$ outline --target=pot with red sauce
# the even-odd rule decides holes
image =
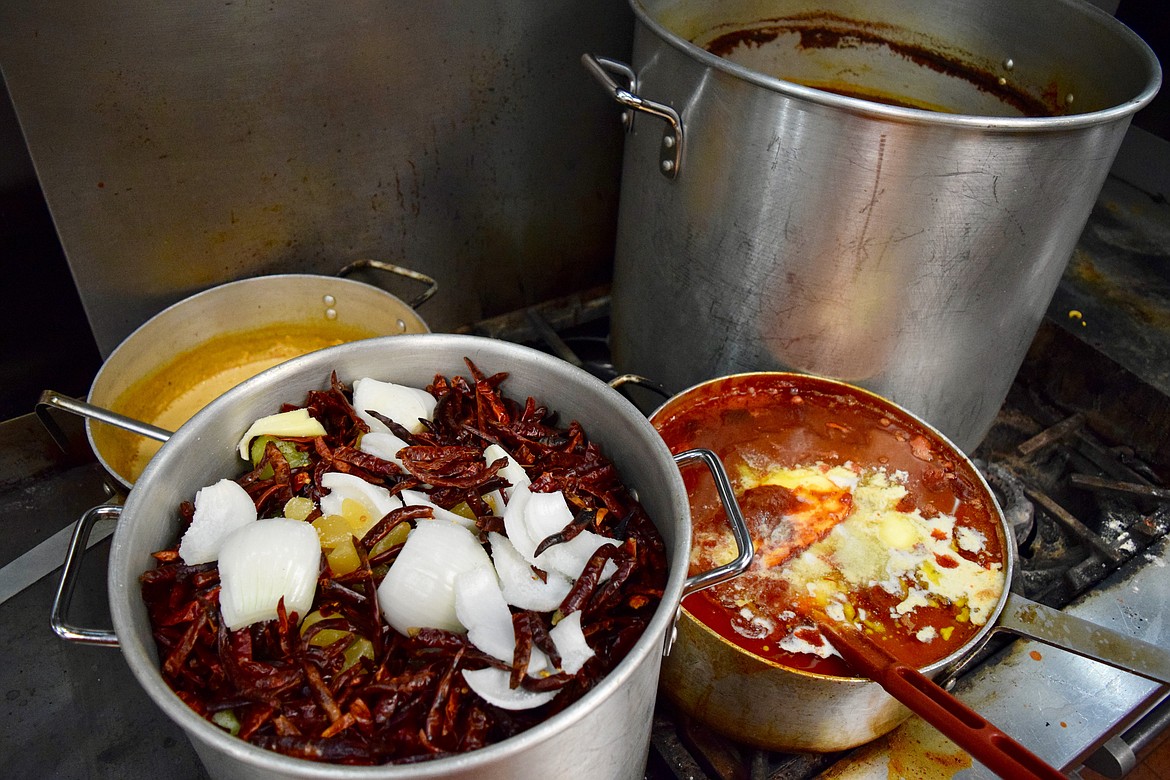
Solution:
[[[1063,637],[1105,631],[1039,605],[1010,592],[1017,550],[991,489],[970,460],[945,437],[911,413],[873,393],[839,381],[794,373],[770,372],[728,376],[699,384],[665,402],[650,418],[672,451],[701,447],[712,450],[725,465],[755,547],[753,566],[736,580],[689,595],[682,601],[677,640],[663,666],[661,689],[683,712],[739,740],[768,749],[833,752],[861,745],[895,728],[911,713],[874,682],[854,673],[822,635],[813,614],[853,625],[897,658],[934,678],[957,668],[998,628],[1023,634],[1017,624],[998,626],[1001,617],[1023,610],[1044,610],[1046,621],[1063,623]],[[693,523],[690,566],[700,570],[730,554],[717,497],[695,474],[684,472]],[[1065,646],[1059,632],[1038,627],[1028,636],[1155,679],[1164,679],[1170,653],[1106,631],[1119,645],[1137,651],[1121,661]],[[1142,652],[1157,660],[1138,670],[1127,663]]]

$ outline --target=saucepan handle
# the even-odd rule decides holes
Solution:
[[[582,55],[582,64],[607,90],[614,100],[629,109],[622,117],[628,131],[632,129],[633,111],[642,111],[662,119],[667,123],[660,148],[659,171],[668,178],[673,179],[679,175],[682,160],[683,138],[683,126],[679,113],[671,106],[653,101],[636,94],[637,86],[636,74],[626,63],[600,56],[586,53]],[[626,83],[622,85],[615,79],[615,75],[624,79]]]
[[[737,557],[732,561],[705,572],[688,577],[684,583],[682,597],[699,590],[731,579],[747,570],[753,559],[754,549],[748,528],[723,465],[713,451],[696,447],[673,456],[675,461],[680,467],[692,463],[701,463],[707,467],[714,481],[719,498],[730,522],[737,547]],[[682,609],[680,596],[671,628],[667,635],[663,650],[663,656],[669,655],[677,635],[677,623]],[[682,561],[680,565],[686,566],[688,562]]]
[[[994,628],[1057,647],[1162,684],[1170,684],[1170,650],[1096,624],[1038,603],[1011,592]]]
[[[38,400],[35,410],[43,425],[62,449],[68,449],[68,439],[51,415],[50,410],[54,409],[68,412],[89,419],[93,419],[131,432],[145,437],[164,442],[168,440],[172,432],[65,395],[52,390],[44,390]]]
[[[737,547],[737,557],[732,561],[705,572],[687,578],[683,587],[683,596],[728,580],[745,572],[752,562],[754,550],[748,527],[734,494],[733,488],[721,462],[714,452],[707,449],[697,448],[674,455],[674,461],[681,466],[692,463],[701,463],[707,467],[715,483],[718,496],[730,522]]]
[[[74,626],[68,622],[67,616],[81,563],[93,526],[101,519],[119,519],[122,506],[100,505],[87,511],[77,523],[69,545],[59,586],[52,606],[51,623],[52,629],[60,638],[79,643],[115,647],[119,644],[116,635],[112,630],[96,629]]]
[[[371,259],[359,259],[348,264],[339,270],[337,275],[344,278],[359,270],[372,269],[389,273],[416,281],[426,286],[427,288],[406,303],[413,309],[417,309],[437,293],[438,289],[438,283],[434,278],[415,270],[383,261]]]

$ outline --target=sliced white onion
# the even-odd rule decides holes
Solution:
[[[570,541],[552,546],[536,559],[538,568],[558,570],[574,580],[581,574],[588,562],[599,548],[605,545],[619,546],[618,541],[589,531],[583,531]],[[611,560],[607,560],[603,566],[599,579],[600,583],[608,580],[617,570],[616,564]]]
[[[561,667],[567,674],[576,674],[590,658],[594,655],[594,651],[588,645],[581,626],[581,611],[578,610],[563,618],[548,632],[561,658]]]
[[[544,581],[536,575],[528,561],[518,552],[508,538],[500,534],[493,532],[488,534],[492,556],[499,579],[503,596],[506,602],[521,609],[543,612],[555,611],[570,591],[572,583],[568,578],[557,572],[546,572],[548,578]]]
[[[455,610],[458,619],[467,630],[468,639],[480,650],[508,664],[513,662],[516,642],[511,613],[502,593],[494,570],[489,566],[475,568],[457,575],[454,582]]]
[[[494,515],[502,517],[506,506],[506,502],[501,491],[497,489],[483,495],[482,498],[488,505]]]
[[[220,604],[225,625],[233,631],[253,623],[276,618],[279,601],[283,598],[286,612],[303,618],[311,609],[317,583],[321,548],[317,531],[309,523],[283,518],[259,519],[234,531],[224,540],[219,556]]]
[[[534,692],[519,687],[514,689],[509,687],[510,675],[506,670],[489,667],[478,670],[465,670],[461,672],[469,687],[487,702],[504,709],[513,710],[531,709],[542,705],[552,700],[557,692],[553,691]]]
[[[515,549],[524,559],[530,563],[534,560],[535,549],[539,542],[531,538],[525,515],[527,504],[532,495],[528,485],[516,488],[508,502],[504,512],[503,519],[508,538]]]
[[[553,545],[536,557],[535,550],[544,539],[563,530],[573,519],[562,492],[534,493],[525,485],[516,489],[506,509],[504,517],[505,529],[516,550],[530,563],[545,571],[556,571],[571,579],[577,578],[598,548],[605,544],[616,545],[618,541],[589,531],[583,531],[570,541]],[[603,569],[602,579],[610,578],[617,567],[609,560]]]
[[[510,456],[503,448],[496,444],[491,444],[484,449],[484,460],[490,464],[501,458],[507,459],[507,465],[497,473],[509,482],[511,486],[503,488],[504,496],[510,498],[516,487],[530,485],[531,481],[527,473],[521,465]]]
[[[310,416],[307,409],[298,409],[260,418],[251,425],[239,443],[238,450],[241,458],[249,460],[249,447],[252,439],[262,435],[283,436],[323,436],[327,433],[321,423]]]
[[[431,420],[437,400],[424,390],[368,378],[355,380],[353,387],[353,405],[359,417],[368,424],[372,432],[388,432],[389,428],[368,412],[372,410],[397,423],[412,433],[418,433],[425,428],[420,419]]]
[[[242,486],[230,479],[223,479],[213,485],[202,488],[196,494],[194,502],[195,508],[192,522],[183,536],[179,548],[179,554],[185,564],[192,565],[217,560],[224,539],[235,530],[258,519],[255,503]]]
[[[408,490],[402,490],[399,495],[406,506],[425,506],[432,509],[434,519],[443,520],[458,524],[470,530],[476,528],[475,521],[451,511],[438,506],[432,502],[427,494],[420,491]]]
[[[455,608],[458,619],[467,629],[468,639],[480,650],[508,664],[514,661],[516,641],[512,615],[501,591],[495,569],[478,567],[460,574],[455,578]],[[526,671],[529,675],[534,676],[550,668],[550,662],[547,655],[537,647],[532,646]]]
[[[398,455],[399,451],[411,445],[394,434],[387,431],[372,431],[362,435],[359,445],[359,450],[394,463],[402,468],[402,462]]]
[[[342,515],[342,503],[347,499],[355,500],[362,504],[376,519],[380,519],[393,510],[403,505],[401,500],[384,487],[370,483],[356,475],[340,472],[326,472],[321,479],[321,486],[330,490],[320,498],[320,507],[324,515]]]
[[[378,601],[383,615],[391,626],[401,634],[408,635],[412,629],[428,627],[460,632],[466,629],[456,615],[454,581],[459,574],[478,568],[492,569],[491,561],[476,537],[464,527],[442,520],[421,520],[411,533],[377,590]]]

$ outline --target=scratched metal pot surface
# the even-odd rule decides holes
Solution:
[[[984,438],[1042,318],[1132,117],[1158,91],[1162,73],[1152,50],[1128,29],[1088,3],[1060,0],[1021,3],[945,0],[923,15],[920,3],[896,0],[869,3],[743,0],[714,4],[686,0],[630,0],[637,19],[632,64],[594,57],[591,71],[633,118],[625,152],[613,288],[613,354],[618,370],[654,377],[674,393],[706,378],[742,371],[782,369],[834,377],[871,389],[920,415],[969,453]]]
[[[641,778],[648,754],[651,722],[664,641],[683,591],[690,540],[690,515],[681,476],[664,442],[647,420],[623,396],[585,372],[548,355],[503,341],[447,334],[410,334],[343,344],[294,359],[242,383],[208,405],[170,438],[136,482],[119,520],[110,553],[109,598],[117,642],[137,681],[160,709],[184,730],[212,777],[237,778],[445,778]],[[671,567],[661,606],[627,657],[586,695],[549,720],[514,737],[476,751],[410,765],[367,767],[320,764],[267,751],[235,738],[196,714],[171,691],[158,672],[158,659],[137,577],[154,564],[150,553],[173,543],[178,523],[175,508],[197,490],[238,468],[235,442],[251,421],[284,403],[300,401],[308,390],[327,387],[332,370],[346,384],[365,375],[425,387],[437,373],[466,375],[465,357],[487,372],[508,371],[507,392],[516,397],[531,395],[546,400],[566,419],[578,420],[616,464],[661,531]]]

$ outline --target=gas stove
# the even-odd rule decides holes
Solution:
[[[1021,551],[1016,589],[1029,598],[1147,641],[1170,646],[1170,579],[1163,570],[1170,561],[1170,488],[1170,288],[1155,262],[1167,257],[1168,208],[1119,180],[1110,179],[1015,384],[988,437],[972,455],[1002,500]],[[69,437],[64,451],[33,414],[0,423],[0,520],[6,529],[0,551],[0,614],[5,728],[0,730],[0,768],[13,776],[205,778],[206,774],[182,732],[155,709],[115,650],[64,643],[50,631],[48,619],[60,564],[73,523],[85,510],[118,495],[90,453],[77,419],[59,419]],[[1000,635],[952,680],[954,694],[1049,762],[1070,771],[1087,764],[1109,776],[1120,776],[1142,744],[1162,731],[1170,710],[1164,686],[1054,648]],[[753,749],[686,719],[661,700],[656,712],[646,778],[762,778],[932,776],[982,777],[991,774],[915,717],[889,735],[847,754],[784,754]],[[466,331],[537,346],[609,380],[615,376],[607,354],[608,298],[604,287],[474,324]],[[96,542],[85,561],[70,618],[81,625],[109,626],[104,577],[105,545]],[[662,397],[640,384],[626,390],[632,401],[648,412]],[[1134,239],[1134,223],[1152,222],[1152,240]],[[94,543],[112,530],[99,523]]]
[[[1030,599],[1161,646],[1170,645],[1169,580],[1163,570],[1170,561],[1170,490],[1166,486],[1170,463],[1170,286],[1156,262],[1168,252],[1166,205],[1119,181],[1108,182],[1023,367],[989,434],[972,456],[996,493],[1015,533],[1020,556],[1013,590]],[[1163,686],[1054,647],[999,634],[948,683],[959,698],[1055,766],[1072,770],[1084,764],[1107,776],[1119,777],[1133,765],[1134,753],[1170,724],[1170,702]],[[700,779],[838,777],[939,776],[994,776],[916,717],[885,738],[845,755],[785,754],[751,748],[688,719],[661,701],[654,725],[649,777]],[[477,324],[471,332],[523,342],[554,353],[609,381],[618,373],[607,360],[605,299],[572,298]],[[663,398],[640,390],[630,399],[648,412]]]

